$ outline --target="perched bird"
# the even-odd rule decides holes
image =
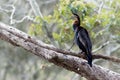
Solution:
[[[88,62],[88,63],[92,68],[92,51],[91,53],[92,49],[92,44],[88,33],[86,29],[81,26],[80,25],[80,21],[81,23],[80,18],[76,13],[73,13],[74,17],[75,15],[75,20],[73,24],[73,27],[75,35],[74,38],[75,38],[75,42],[82,51],[83,52],[84,52]]]

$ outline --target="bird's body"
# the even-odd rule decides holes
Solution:
[[[80,19],[78,15],[76,14],[74,14],[76,17],[77,18],[73,24],[73,27],[75,35],[75,42],[82,51],[83,52],[84,52],[86,57],[88,61],[88,63],[92,68],[92,52],[91,54],[92,48],[92,44],[88,33],[86,29],[81,26],[80,25]]]

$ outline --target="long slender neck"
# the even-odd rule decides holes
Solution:
[[[79,26],[80,28],[80,19],[78,15],[74,15],[76,16],[76,20],[74,21],[73,26],[74,32]]]
[[[77,15],[78,24],[76,25],[80,26],[80,17]]]
[[[73,16],[74,14],[77,19],[75,22],[76,25],[79,26],[80,26],[81,22],[80,18],[78,14],[72,12],[73,14]],[[77,22],[77,23],[76,24],[76,22]]]

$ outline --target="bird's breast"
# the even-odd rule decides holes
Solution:
[[[77,45],[79,41],[78,32],[79,31],[75,31],[75,42]]]

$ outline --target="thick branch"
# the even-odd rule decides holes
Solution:
[[[51,62],[57,65],[67,69],[71,71],[73,71],[90,80],[119,80],[120,78],[120,74],[114,72],[107,69],[101,67],[97,65],[93,64],[93,67],[92,68],[90,67],[89,66],[85,60],[78,57],[76,56],[79,56],[75,53],[63,50],[58,49],[53,46],[46,44],[27,35],[27,34],[12,27],[4,24],[2,23],[0,23],[0,38],[14,45],[22,47],[27,50],[38,56],[42,57]],[[97,55],[96,59],[98,57]],[[107,56],[102,56],[105,57]]]

